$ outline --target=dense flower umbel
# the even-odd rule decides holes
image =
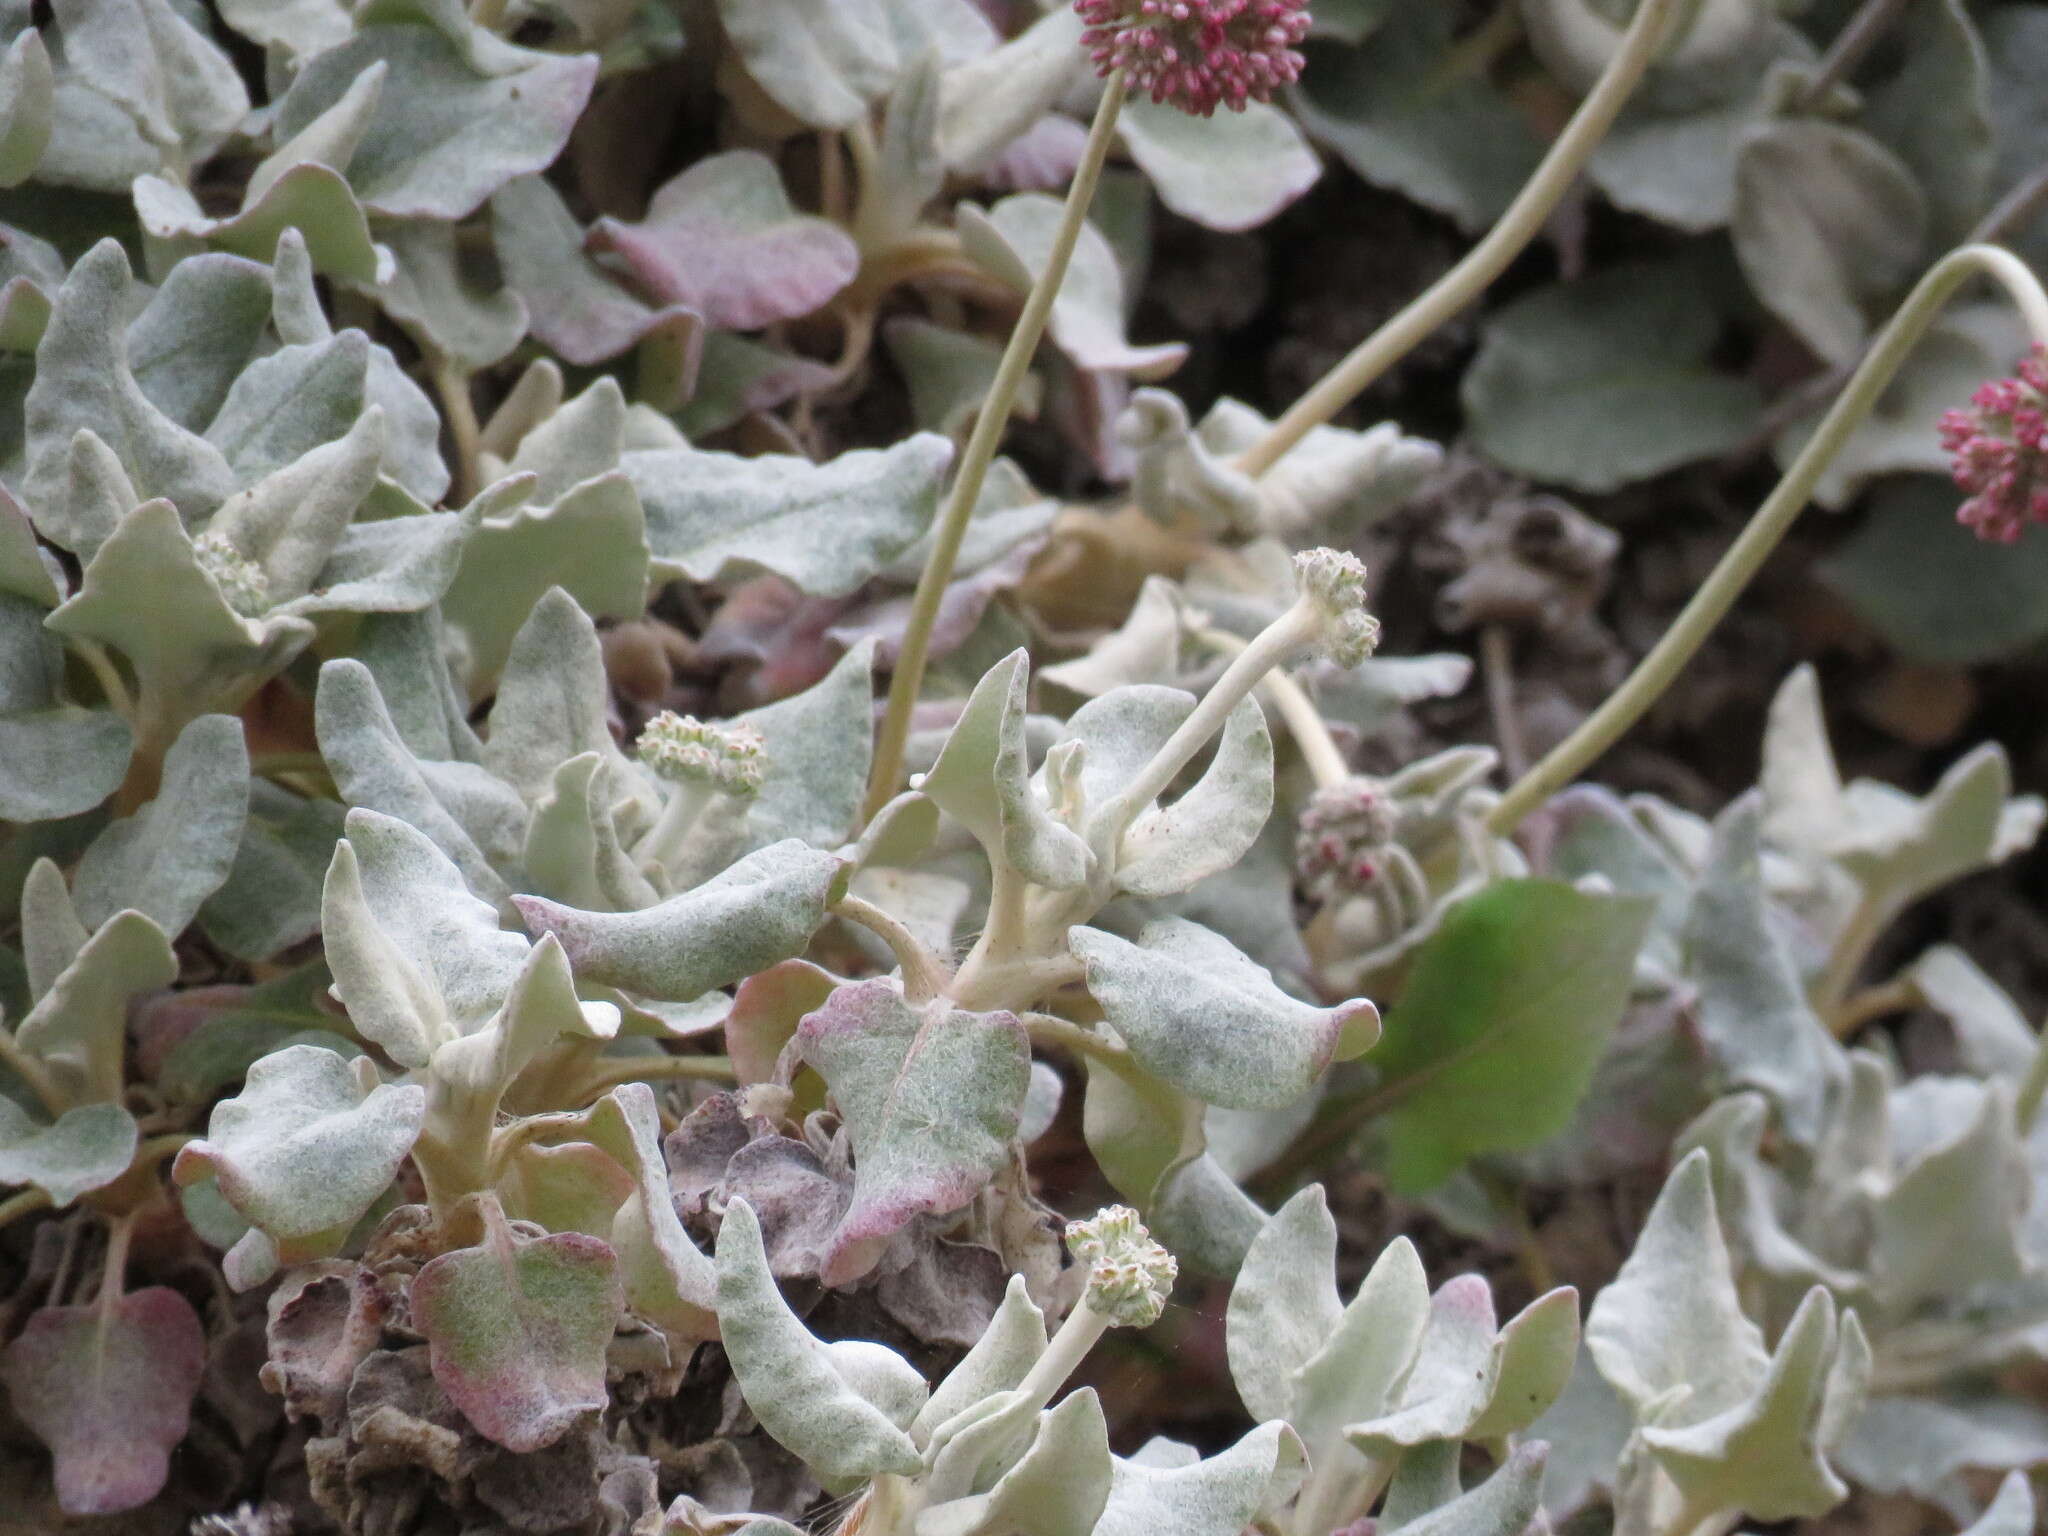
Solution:
[[[1327,548],[1299,552],[1293,559],[1299,591],[1315,605],[1321,622],[1320,646],[1340,667],[1356,667],[1374,652],[1380,635],[1380,624],[1366,609],[1367,568],[1354,555]]]
[[[1295,49],[1309,30],[1308,0],[1076,0],[1076,9],[1088,26],[1082,37],[1102,75],[1125,69],[1132,87],[1158,103],[1170,102],[1193,114],[1209,117],[1219,105],[1241,112],[1250,100],[1269,101],[1275,89],[1298,78],[1304,59]]]
[[[743,723],[714,724],[665,710],[645,724],[637,745],[639,759],[664,779],[701,783],[730,794],[748,798],[760,792],[766,765],[764,741],[758,729]]]
[[[1353,894],[1369,888],[1385,871],[1387,850],[1396,833],[1396,811],[1391,797],[1377,780],[1355,776],[1318,790],[1299,819],[1296,853],[1298,875],[1312,894],[1326,900],[1341,894]]]
[[[1954,482],[1971,495],[1958,510],[1958,521],[1973,529],[1980,538],[2006,544],[2018,539],[2028,522],[2048,523],[2048,350],[2038,346],[2018,367],[2017,376],[1986,383],[1974,393],[1970,408],[1946,411],[1939,424],[1944,449],[1952,455]]]
[[[194,552],[199,564],[213,579],[230,607],[238,614],[248,617],[260,616],[269,608],[269,581],[262,567],[245,557],[225,535],[205,531],[194,540]]]
[[[1134,1210],[1117,1204],[1101,1209],[1093,1218],[1068,1224],[1066,1231],[1067,1246],[1087,1274],[1084,1302],[1119,1326],[1148,1327],[1160,1318],[1177,1276],[1177,1260],[1153,1239]]]

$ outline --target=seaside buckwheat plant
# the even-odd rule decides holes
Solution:
[[[0,1536],[1525,1536],[1718,1536],[1763,1525],[2025,1536],[2048,1449],[2048,1151],[2031,712],[2048,613],[2023,529],[2048,518],[2045,5],[1733,0],[108,0],[0,4]],[[1824,537],[1798,525],[1812,501],[1853,513]],[[1739,532],[1724,509],[1774,483]]]

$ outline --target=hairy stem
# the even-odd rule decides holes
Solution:
[[[698,1080],[730,1083],[735,1080],[735,1072],[730,1057],[705,1055],[673,1056],[666,1055],[633,1058],[586,1078],[583,1090],[584,1099],[594,1099],[625,1083],[669,1080]]]
[[[1858,427],[1948,300],[1971,278],[1986,275],[2004,286],[2036,340],[2048,345],[2048,296],[2023,262],[2002,247],[1971,244],[1950,252],[1926,273],[1874,343],[1841,394],[1787,472],[1673,624],[1621,686],[1568,737],[1516,782],[1488,817],[1488,829],[1501,836],[1511,833],[1527,815],[1589,767],[1658,700],[1740,595],[1802,511],[1822,473]]]
[[[433,356],[431,364],[432,378],[446,417],[455,457],[453,478],[449,497],[451,504],[459,505],[467,502],[479,490],[482,433],[470,388],[470,375],[456,360],[443,356]]]
[[[1664,31],[1684,0],[1643,0],[1611,60],[1532,176],[1490,232],[1445,275],[1372,334],[1295,403],[1238,462],[1238,467],[1254,477],[1265,473],[1315,428],[1323,425],[1456,314],[1478,298],[1506,267],[1536,238],[1635,89],[1664,40]]]
[[[901,964],[906,997],[914,1004],[929,1001],[944,990],[948,979],[943,964],[906,926],[884,910],[860,897],[848,894],[830,908],[836,915],[867,929],[885,942]]]
[[[1109,78],[1082,158],[1069,189],[1062,220],[1045,266],[1027,297],[962,456],[949,498],[936,525],[933,545],[917,585],[876,746],[864,817],[870,817],[897,792],[912,712],[922,688],[932,631],[978,498],[1065,277],[1110,149],[1128,85],[1121,69]]]
[[[1281,667],[1276,667],[1260,682],[1259,691],[1281,717],[1318,788],[1329,788],[1349,777],[1350,770],[1318,709],[1300,685]],[[1247,645],[1240,637],[1223,630],[1205,629],[1196,632],[1195,639],[1207,647],[1231,655],[1241,654]]]
[[[1068,1315],[1017,1390],[1042,1408],[1047,1404],[1114,1322],[1108,1315],[1097,1310],[1084,1298]]]

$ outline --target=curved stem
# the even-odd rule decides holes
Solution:
[[[434,355],[431,362],[431,374],[445,413],[456,460],[453,481],[449,495],[451,505],[465,504],[479,489],[482,432],[470,389],[470,374],[455,359]]]
[[[1683,0],[1643,0],[1613,57],[1532,176],[1489,233],[1446,274],[1372,334],[1295,403],[1238,462],[1238,468],[1253,476],[1263,475],[1317,426],[1324,424],[1456,314],[1475,300],[1538,235],[1631,95],[1664,40],[1664,31]]]
[[[70,1105],[66,1096],[40,1060],[31,1056],[18,1045],[10,1029],[0,1021],[0,1061],[27,1084],[53,1117],[60,1117]]]
[[[1776,487],[1672,625],[1623,684],[1568,737],[1518,780],[1489,815],[1488,829],[1501,836],[1512,832],[1528,814],[1584,771],[1643,716],[1687,664],[1781,540],[1808,501],[1822,473],[1858,427],[1948,300],[1973,276],[1990,276],[2005,288],[2036,340],[2048,345],[2048,295],[2020,258],[1997,246],[1968,245],[1951,252],[1926,273],[1874,343],[1842,393]]]
[[[878,736],[864,817],[870,817],[897,792],[911,717],[923,683],[932,631],[978,498],[1065,277],[1104,166],[1128,86],[1121,69],[1109,78],[1082,158],[1070,187],[1061,222],[1045,265],[1029,293],[965,449],[948,500],[936,526],[933,545],[917,585],[908,624],[892,678],[883,722]]]
[[[1276,667],[1264,677],[1259,690],[1284,721],[1318,789],[1330,788],[1346,779],[1351,771],[1318,709],[1300,685],[1282,667]],[[1226,654],[1241,654],[1247,643],[1228,631],[1205,629],[1194,634],[1197,642]]]
[[[860,897],[849,894],[833,904],[830,910],[840,917],[867,929],[887,944],[902,966],[905,995],[911,1003],[923,1003],[939,995],[945,988],[948,978],[936,956],[903,924],[883,909]]]
[[[609,1070],[593,1073],[584,1081],[583,1094],[586,1100],[598,1097],[615,1087],[632,1082],[671,1080],[697,1080],[731,1082],[736,1078],[731,1058],[724,1056],[692,1055],[688,1056],[652,1056],[633,1058]]]
[[[40,1188],[32,1187],[24,1189],[0,1202],[0,1229],[3,1229],[15,1221],[50,1206],[52,1202],[50,1196]]]

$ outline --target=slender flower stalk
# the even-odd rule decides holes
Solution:
[[[1061,222],[1045,264],[1026,299],[965,449],[949,498],[936,525],[933,544],[914,593],[910,618],[901,644],[876,745],[863,819],[870,818],[898,792],[911,717],[923,685],[932,631],[978,498],[1062,285],[1108,155],[1128,88],[1128,77],[1120,69],[1110,74],[1082,157],[1070,186]]]
[[[1065,1231],[1069,1249],[1088,1276],[1082,1300],[1072,1311],[1017,1389],[1021,1396],[1043,1407],[1110,1327],[1148,1328],[1160,1318],[1178,1273],[1177,1260],[1151,1237],[1134,1209],[1110,1205],[1087,1220],[1070,1223]]]
[[[2048,295],[2023,261],[1997,245],[1966,245],[1951,252],[1926,273],[1878,337],[1841,394],[1776,487],[1672,625],[1621,686],[1570,735],[1510,788],[1488,817],[1488,829],[1501,836],[1510,834],[1530,813],[1582,773],[1639,720],[1672,683],[1758,571],[1807,504],[1818,479],[1857,428],[1950,298],[1970,279],[1986,275],[2000,284],[2020,311],[2037,343],[2048,345]]]
[[[1318,426],[1323,425],[1454,316],[1477,299],[1538,234],[1574,183],[1662,46],[1668,26],[1688,0],[1643,0],[1613,57],[1532,176],[1488,234],[1445,275],[1373,333],[1296,402],[1238,461],[1238,468],[1255,477],[1265,473]]]

